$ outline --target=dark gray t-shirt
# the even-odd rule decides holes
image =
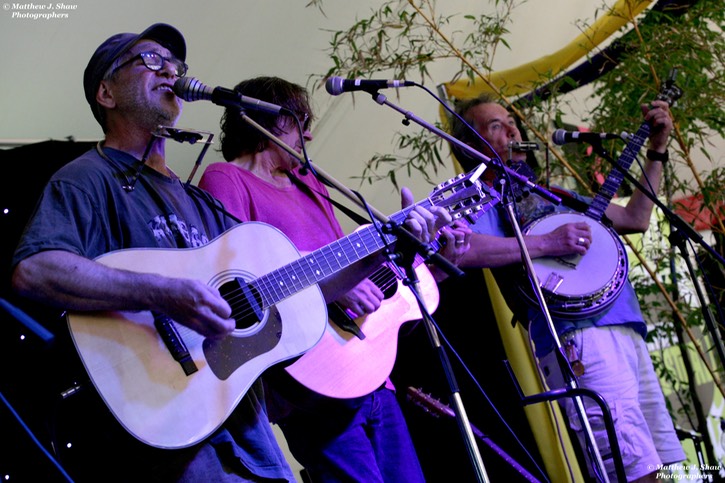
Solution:
[[[132,191],[126,191],[121,187],[131,182],[139,162],[127,153],[105,148],[110,161],[101,157],[94,149],[58,170],[43,191],[38,205],[22,237],[13,259],[13,265],[32,254],[47,250],[65,250],[93,259],[110,251],[129,248],[182,248],[197,247],[205,244],[236,223],[211,205],[217,201],[192,186],[195,195],[189,195],[180,180],[164,176],[148,167],[144,167]]]
[[[58,170],[47,184],[13,257],[13,266],[31,255],[48,250],[64,250],[92,259],[111,251],[132,248],[190,248],[204,245],[238,223],[221,209],[221,203],[199,188],[191,186],[187,189],[180,180],[167,177],[148,167],[143,168],[131,191],[123,189],[135,176],[139,161],[128,154],[117,150],[105,148],[106,160],[94,148]],[[209,452],[196,447],[166,453],[179,456],[169,466],[180,469],[196,460],[194,465],[206,467],[213,480],[238,482],[240,477],[228,472],[214,473],[220,467],[218,462],[206,462],[206,458],[222,458],[227,467],[237,468],[240,463],[254,474],[268,478],[295,481],[276,442],[267,417],[261,385],[258,380],[249,390],[225,424],[207,439],[207,443],[215,448]],[[165,471],[157,458],[153,468],[130,464],[123,471],[144,471],[149,475]],[[107,448],[99,441],[101,458],[109,458],[117,464],[118,449]],[[147,447],[159,459],[166,455]]]

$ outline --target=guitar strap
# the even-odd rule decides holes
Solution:
[[[354,335],[361,340],[365,339],[365,335],[360,328],[339,304],[334,302],[328,304],[328,317],[341,329]],[[287,171],[286,173],[289,179],[299,188],[304,192],[311,196],[316,194],[330,202],[334,206],[344,213],[359,225],[369,224],[368,220],[321,192],[312,188],[308,185],[302,182],[294,173]]]
[[[286,173],[290,180],[299,188],[309,194],[315,193],[330,202],[334,206],[344,213],[359,225],[369,224],[370,221],[323,193],[310,187],[310,186],[304,183],[293,173],[288,171]]]
[[[549,190],[561,198],[563,205],[577,212],[584,213],[588,210],[589,204],[575,197],[569,192],[563,189],[556,187],[550,187]],[[601,221],[606,225],[610,227],[612,226],[611,220],[606,217],[606,215],[602,215]]]

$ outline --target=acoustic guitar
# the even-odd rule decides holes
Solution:
[[[324,334],[327,323],[326,305],[317,283],[371,254],[382,250],[395,241],[395,237],[371,225],[303,256],[279,229],[263,223],[249,222],[234,227],[202,247],[186,249],[137,248],[114,251],[96,258],[100,264],[133,271],[197,279],[217,288],[232,307],[237,326],[233,333],[222,339],[208,339],[162,315],[144,311],[70,312],[67,317],[70,334],[91,381],[114,416],[129,433],[146,444],[161,448],[184,448],[203,440],[223,423],[256,379],[270,366],[300,355],[315,345]],[[437,186],[428,197],[414,206],[445,208],[455,219],[472,215],[497,201],[479,179],[482,168],[471,173],[457,176]],[[390,216],[391,222],[402,223],[413,206]]]

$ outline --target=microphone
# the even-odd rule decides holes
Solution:
[[[517,152],[527,152],[536,150],[540,149],[538,143],[530,141],[512,141],[508,143],[512,151]]]
[[[626,139],[625,134],[601,133],[591,132],[569,131],[562,129],[557,129],[552,136],[552,141],[557,145],[563,145],[569,143],[585,142],[588,143],[596,143],[608,139]]]
[[[334,96],[340,95],[344,92],[363,91],[373,93],[379,89],[404,87],[416,85],[413,81],[399,80],[374,80],[352,79],[345,79],[335,76],[329,78],[326,82],[325,86],[328,93]]]
[[[188,102],[200,100],[209,100],[215,104],[223,106],[236,107],[244,109],[251,109],[273,114],[290,114],[289,110],[281,106],[242,95],[236,91],[221,87],[211,87],[206,85],[195,78],[191,77],[180,77],[174,84],[173,89],[174,93],[180,98]]]

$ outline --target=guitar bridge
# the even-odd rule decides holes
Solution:
[[[563,282],[564,278],[560,275],[553,272],[549,274],[546,280],[542,285],[542,288],[550,292],[555,293]]]
[[[154,325],[164,343],[174,359],[180,364],[186,376],[189,376],[199,370],[192,358],[183,340],[174,325],[171,319],[165,315],[154,312]]]

